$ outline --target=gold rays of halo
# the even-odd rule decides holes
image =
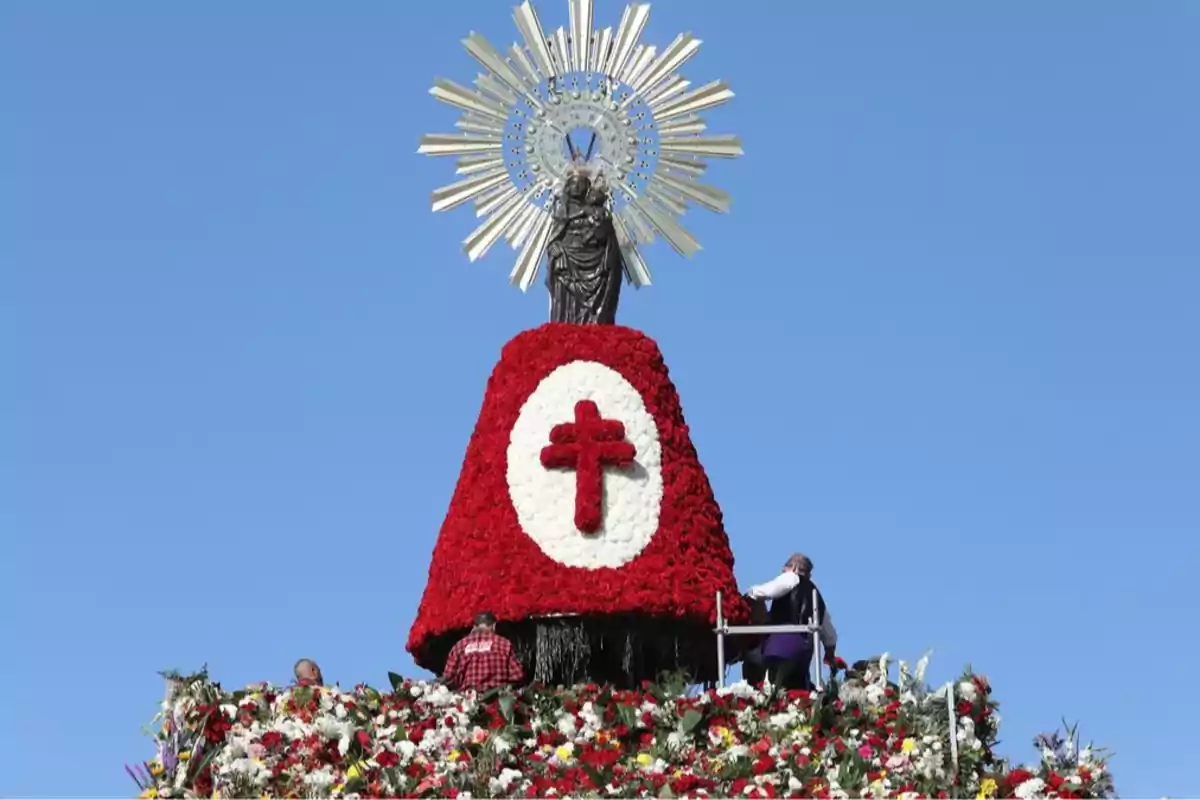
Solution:
[[[649,4],[628,5],[617,28],[593,29],[593,0],[569,0],[569,25],[546,35],[533,4],[527,0],[512,10],[523,43],[515,43],[503,54],[478,33],[471,32],[462,44],[483,69],[470,88],[439,77],[429,92],[438,100],[461,110],[457,133],[424,135],[418,153],[457,158],[458,180],[431,193],[435,213],[473,202],[480,224],[462,243],[470,261],[476,261],[503,237],[518,254],[509,281],[526,291],[535,279],[551,229],[550,206],[572,164],[565,148],[548,145],[585,120],[600,148],[592,171],[602,174],[623,202],[614,209],[614,222],[629,281],[636,286],[650,285],[650,272],[639,249],[660,237],[681,255],[690,256],[701,249],[699,242],[678,221],[692,204],[720,213],[728,211],[732,200],[726,192],[701,182],[710,158],[736,158],[744,152],[737,136],[708,134],[701,113],[731,100],[733,93],[724,81],[714,81],[695,88],[677,70],[696,54],[702,42],[685,32],[660,51],[639,41],[649,18]]]

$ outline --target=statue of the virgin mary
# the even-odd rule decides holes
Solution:
[[[624,264],[609,208],[609,192],[602,175],[593,176],[577,164],[566,179],[562,193],[556,200],[552,213],[553,224],[546,252],[548,264],[547,285],[550,296],[550,321],[580,324],[614,324],[624,270]]]

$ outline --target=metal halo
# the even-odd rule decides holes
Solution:
[[[726,192],[701,182],[709,158],[734,158],[743,153],[736,136],[706,136],[701,113],[734,97],[726,82],[716,81],[695,88],[676,71],[698,51],[701,41],[682,33],[661,51],[639,42],[649,17],[649,4],[627,5],[618,28],[593,29],[593,0],[569,0],[569,24],[546,36],[533,4],[526,0],[512,14],[525,44],[514,43],[505,55],[474,31],[462,43],[484,69],[471,88],[439,78],[429,93],[462,112],[455,134],[429,134],[422,138],[418,153],[457,157],[458,181],[432,192],[433,211],[445,211],[472,201],[482,222],[462,244],[471,262],[481,258],[503,236],[519,254],[509,279],[525,291],[535,279],[550,230],[550,208],[570,170],[580,164],[604,178],[613,190],[614,222],[631,284],[649,285],[650,273],[638,248],[661,236],[676,252],[689,257],[700,249],[699,242],[677,221],[693,203],[716,212],[728,211],[732,199]]]

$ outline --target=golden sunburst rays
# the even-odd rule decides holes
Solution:
[[[743,153],[737,136],[709,134],[702,114],[735,96],[727,84],[719,80],[695,87],[677,71],[699,51],[701,41],[684,32],[663,49],[640,42],[651,11],[648,4],[627,5],[617,28],[595,29],[593,0],[568,0],[568,24],[547,34],[532,3],[527,0],[512,11],[521,40],[502,53],[479,34],[472,31],[462,44],[482,68],[470,87],[438,77],[429,93],[461,112],[456,133],[425,135],[418,153],[455,158],[457,180],[432,192],[432,208],[436,213],[472,203],[480,223],[462,244],[470,261],[479,260],[502,238],[518,253],[509,280],[525,291],[536,277],[551,229],[550,209],[567,173],[581,160],[612,187],[616,235],[625,259],[628,280],[636,286],[650,285],[650,274],[640,249],[660,238],[681,255],[691,256],[702,248],[679,220],[692,205],[723,214],[731,208],[730,194],[703,182],[709,159],[731,159]]]

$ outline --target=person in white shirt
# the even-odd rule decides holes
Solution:
[[[771,600],[769,623],[773,625],[795,625],[812,623],[815,611],[820,641],[824,648],[827,663],[834,663],[837,643],[837,633],[823,597],[811,579],[813,562],[802,553],[794,553],[786,562],[780,575],[770,581],[752,587],[746,595],[752,600]],[[771,684],[789,689],[811,689],[810,665],[813,655],[813,642],[811,634],[799,633],[770,634],[761,647],[746,653],[747,673],[755,676],[764,670],[771,676]],[[813,609],[814,593],[817,607]]]

